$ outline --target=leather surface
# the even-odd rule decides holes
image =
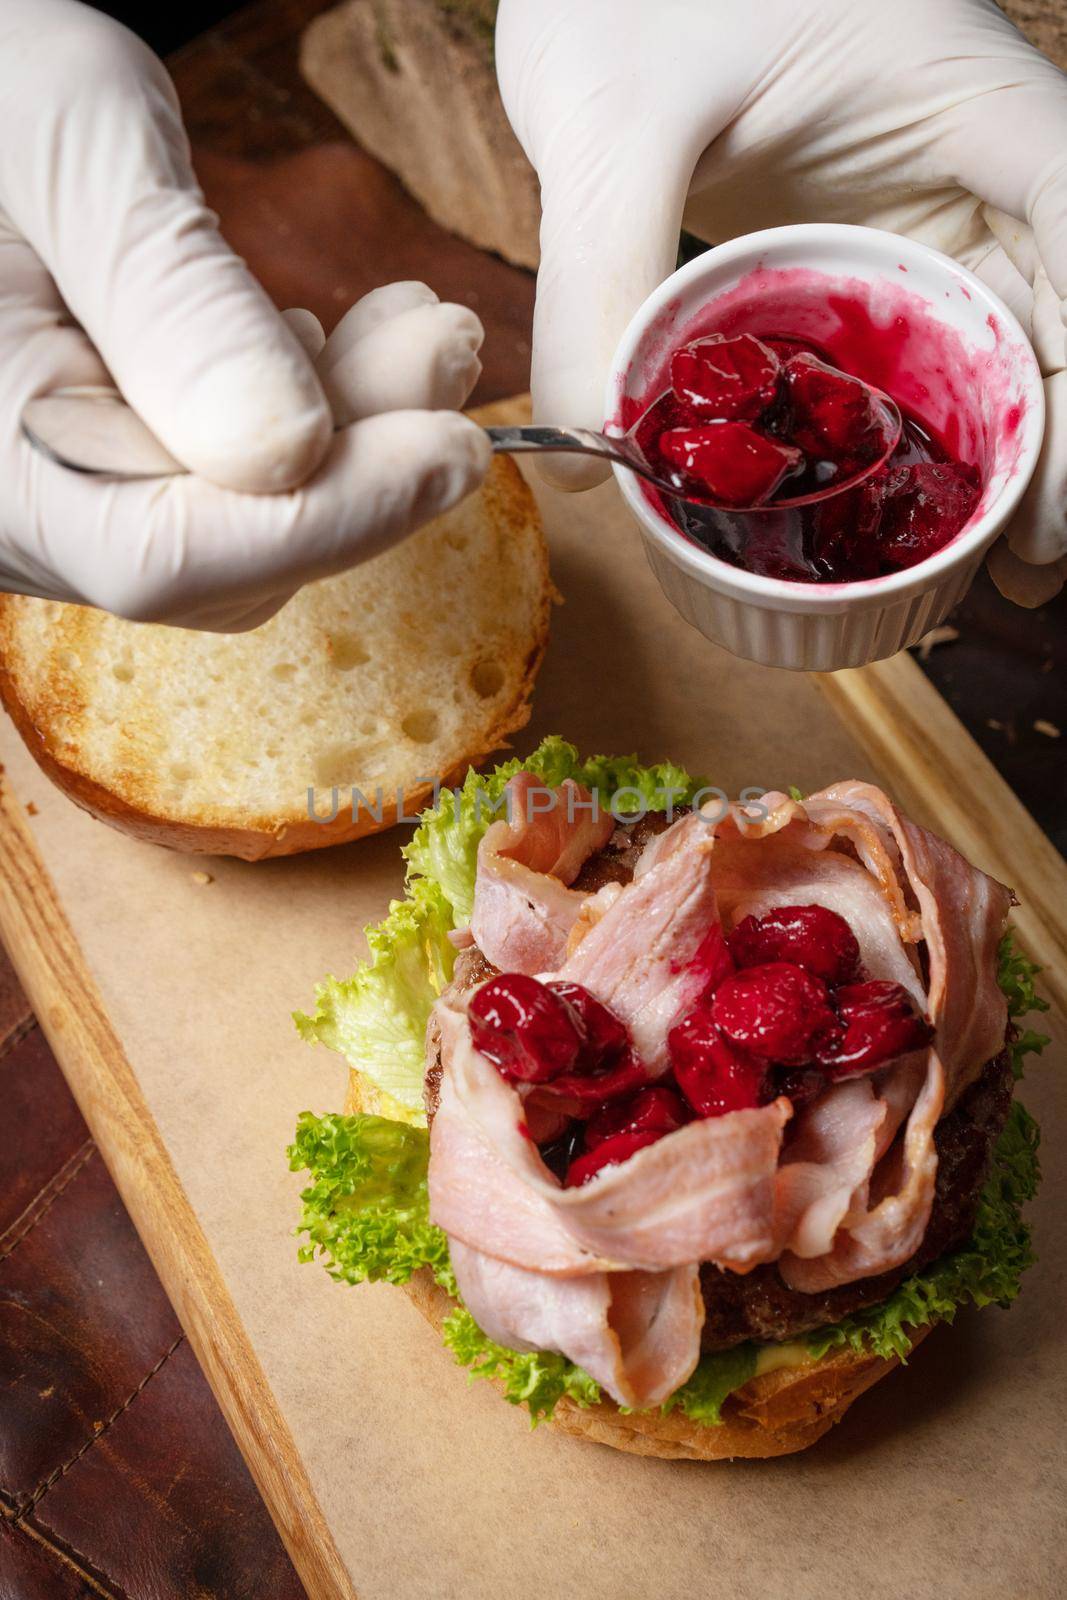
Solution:
[[[10,967],[5,961],[0,969],[0,980],[23,1004],[11,1007],[11,1019],[4,1018],[4,1003],[0,1000],[0,1037],[5,1051],[1,1070],[0,1126],[4,1131],[0,1139],[0,1236],[8,1239],[9,1250],[14,1235],[29,1226],[53,1183],[61,1182],[69,1166],[76,1161],[88,1142],[88,1132],[42,1034],[34,1025]]]
[[[100,1592],[91,1587],[87,1577],[62,1555],[41,1542],[28,1525],[14,1526],[6,1520],[0,1520],[0,1595],[6,1600],[82,1600]]]
[[[167,1358],[181,1331],[95,1147],[88,1140],[78,1154],[61,1169],[26,1232],[16,1232],[0,1267],[0,1369],[10,1376],[0,1391],[0,1480],[8,1497],[20,1508],[47,1494],[54,1471],[62,1469],[102,1435],[145,1378]]]
[[[105,1554],[109,1585],[133,1597],[223,1595],[234,1600],[288,1599],[303,1592],[261,1504],[186,1341],[180,1340],[166,1350],[139,1395],[116,1416],[104,1439],[74,1461],[37,1510],[36,1521],[48,1537],[63,1547]],[[102,1524],[112,1530],[105,1547],[100,1534]],[[175,1451],[175,1441],[188,1443]],[[153,1486],[150,1500],[144,1486]]]
[[[75,1596],[110,1596],[117,1600],[186,1600],[202,1597],[300,1599],[301,1586],[54,1059],[30,1014],[7,958],[0,952],[0,1389],[0,1600],[63,1600]]]

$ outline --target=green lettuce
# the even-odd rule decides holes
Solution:
[[[453,1295],[457,1293],[444,1232],[429,1222],[427,1178],[429,1143],[428,1130],[379,1116],[330,1114],[319,1117],[304,1111],[298,1120],[295,1139],[288,1149],[290,1170],[310,1172],[311,1182],[301,1193],[302,1213],[298,1231],[308,1239],[298,1252],[302,1262],[321,1257],[331,1277],[351,1284],[382,1280],[403,1285],[419,1268],[429,1268],[437,1281]]]
[[[467,924],[472,912],[478,843],[491,823],[503,815],[503,795],[508,780],[521,769],[534,772],[548,788],[554,789],[571,778],[595,793],[603,806],[613,803],[617,815],[685,806],[702,784],[672,762],[642,767],[634,757],[612,758],[600,756],[583,761],[574,746],[555,735],[545,739],[531,755],[504,763],[485,775],[472,769],[460,789],[441,791],[437,804],[423,813],[418,828],[404,851],[410,883],[428,882],[438,888],[452,908],[456,927]]]
[[[585,1409],[603,1399],[600,1385],[584,1370],[557,1353],[539,1352],[520,1353],[495,1343],[482,1332],[468,1310],[460,1304],[445,1322],[441,1333],[458,1364],[467,1367],[471,1379],[494,1378],[508,1403],[527,1405],[532,1424],[550,1418],[559,1400],[567,1398]],[[758,1346],[748,1342],[730,1350],[704,1356],[690,1379],[674,1393],[661,1408],[664,1414],[679,1408],[691,1419],[713,1425],[721,1422],[721,1407],[729,1395],[756,1374]]]
[[[425,1065],[425,1029],[433,1004],[451,978],[455,952],[446,935],[453,925],[451,909],[438,889],[421,880],[407,900],[392,902],[388,917],[379,925],[365,930],[370,956],[347,981],[329,977],[316,990],[316,1009],[312,1015],[297,1013],[294,1019],[303,1038],[339,1052],[393,1102],[387,1106],[398,1119],[425,1125],[422,1094]]]
[[[756,1373],[760,1346],[753,1342],[746,1342],[729,1349],[703,1355],[691,1377],[660,1408],[665,1415],[678,1407],[692,1420],[714,1426],[721,1422],[721,1409],[728,1396],[749,1381]]]
[[[493,1378],[500,1384],[504,1398],[513,1404],[526,1404],[533,1424],[550,1417],[560,1399],[569,1398],[584,1408],[597,1403],[601,1397],[600,1387],[592,1377],[560,1354],[548,1352],[517,1352],[492,1341],[480,1329],[467,1309],[461,1305],[445,1320],[442,1331],[443,1340],[460,1365],[467,1367],[471,1378]]]
[[[1048,1036],[1032,1029],[1022,1029],[1015,1025],[1029,1013],[1048,1011],[1049,1003],[1037,993],[1034,980],[1042,969],[1027,958],[1015,943],[1012,933],[1008,930],[1001,941],[998,952],[998,984],[1007,998],[1009,1018],[1012,1024],[1011,1048],[1013,1072],[1017,1080],[1022,1077],[1025,1057],[1029,1054],[1041,1054],[1050,1041]]]

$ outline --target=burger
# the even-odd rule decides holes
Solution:
[[[406,847],[407,894],[367,936],[370,955],[351,978],[324,982],[313,1014],[296,1018],[304,1037],[344,1053],[351,1069],[344,1113],[300,1116],[289,1164],[304,1172],[301,1254],[350,1284],[382,1279],[405,1287],[458,1361],[540,1422],[638,1454],[705,1459],[776,1456],[808,1447],[961,1305],[1010,1304],[1033,1257],[1020,1209],[1036,1188],[1038,1130],[1013,1093],[1025,1057],[1045,1041],[1020,1023],[1035,1008],[1034,970],[1005,930],[1013,895],[865,782],[842,781],[813,794],[748,791],[735,803],[674,765],[580,757],[555,737],[532,754],[441,793]]]

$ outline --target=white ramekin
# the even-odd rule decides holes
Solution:
[[[667,518],[626,468],[614,468],[624,500],[638,522],[651,566],[668,597],[689,623],[736,655],[787,669],[828,671],[884,658],[916,642],[960,601],[976,575],[986,551],[1005,526],[1034,472],[1044,430],[1044,399],[1038,362],[1019,324],[997,296],[957,262],[923,245],[880,230],[844,225],[796,225],[743,236],[700,255],[661,284],[637,311],[616,349],[605,403],[610,428],[617,429],[665,383],[668,354],[687,340],[718,327],[808,335],[832,349],[833,297],[861,303],[876,327],[900,329],[893,382],[884,373],[864,372],[937,428],[958,427],[962,456],[983,468],[983,494],[975,515],[955,539],[921,564],[884,577],[843,584],[808,584],[759,576],[721,561],[690,540]],[[779,327],[776,306],[797,299],[811,302],[808,326]]]

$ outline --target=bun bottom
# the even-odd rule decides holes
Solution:
[[[556,1407],[550,1422],[564,1433],[637,1455],[670,1459],[711,1460],[781,1456],[807,1449],[840,1420],[855,1399],[898,1366],[900,1358],[885,1358],[844,1349],[799,1367],[786,1367],[753,1378],[726,1399],[718,1426],[695,1422],[679,1411],[665,1415],[658,1411],[624,1413],[611,1401],[584,1408],[565,1398]],[[421,1269],[404,1287],[420,1311],[438,1332],[456,1303],[434,1280],[428,1269]],[[911,1349],[915,1348],[930,1331],[929,1324],[911,1332]]]
[[[720,1425],[695,1422],[679,1411],[665,1415],[658,1411],[623,1413],[611,1400],[585,1408],[566,1398],[557,1405],[550,1422],[564,1433],[638,1455],[670,1459],[711,1460],[781,1456],[805,1450],[841,1419],[854,1400],[900,1364],[899,1356],[889,1359],[844,1348],[800,1366],[784,1367],[753,1378],[725,1400]],[[425,1269],[421,1270],[403,1287],[437,1332],[456,1304]],[[391,1114],[372,1083],[350,1068],[344,1113]],[[912,1351],[932,1329],[930,1324],[911,1331]]]

